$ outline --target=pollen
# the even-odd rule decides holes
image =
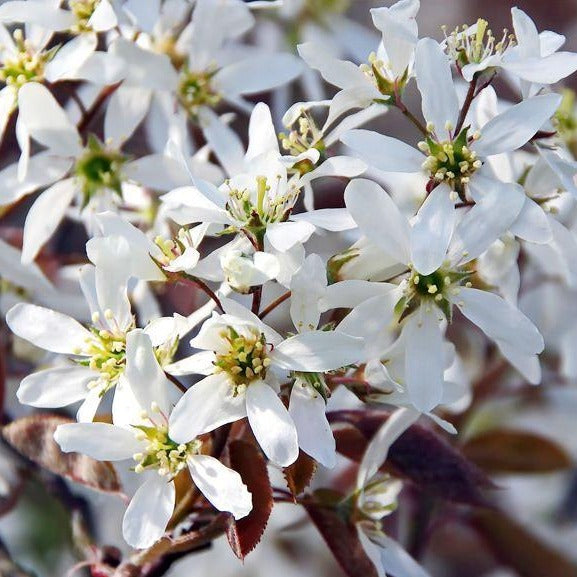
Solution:
[[[21,29],[16,29],[13,33],[14,44],[16,49],[14,54],[6,57],[0,69],[0,81],[2,81],[8,86],[12,86],[18,88],[29,82],[38,82],[43,80],[45,65],[52,56],[52,52],[35,52],[31,44],[25,39]]]

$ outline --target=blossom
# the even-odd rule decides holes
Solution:
[[[218,509],[231,512],[236,519],[244,518],[252,508],[252,498],[238,473],[226,467],[216,458],[204,453],[203,440],[192,438],[183,443],[174,440],[172,428],[187,426],[176,417],[174,411],[178,412],[178,402],[171,413],[168,391],[170,384],[158,363],[150,337],[140,330],[134,330],[129,338],[135,348],[134,363],[127,369],[123,412],[114,416],[114,423],[77,423],[60,425],[56,431],[55,438],[64,452],[80,452],[99,460],[114,461],[134,459],[134,472],[145,478],[133,497],[123,519],[123,536],[129,544],[138,548],[149,547],[162,536],[174,510],[176,491],[173,481],[180,472],[187,469],[194,483],[212,505]]]
[[[314,373],[328,371],[358,361],[363,341],[336,331],[312,331],[284,339],[249,311],[231,301],[225,301],[226,315],[213,313],[213,317],[204,323],[198,335],[191,342],[191,346],[202,351],[167,368],[173,374],[203,374],[207,376],[189,389],[172,415],[179,423],[171,423],[174,439],[182,442],[223,425],[247,417],[253,432],[263,451],[272,462],[286,467],[298,458],[297,432],[293,420],[278,395],[282,379],[291,371],[298,373]]]
[[[412,226],[401,214],[388,195],[375,183],[357,178],[348,185],[345,195],[347,207],[364,234],[377,246],[407,267],[409,276],[396,288],[382,296],[375,297],[358,306],[340,328],[349,334],[365,337],[367,343],[376,348],[384,341],[390,343],[389,331],[392,325],[402,320],[402,331],[405,336],[405,375],[407,390],[415,406],[422,411],[429,411],[441,401],[443,390],[444,354],[440,320],[451,321],[453,306],[457,306],[462,313],[498,344],[504,355],[516,365],[533,365],[539,352],[543,349],[543,339],[532,323],[517,309],[493,293],[473,288],[469,280],[473,271],[469,264],[486,250],[513,223],[521,208],[524,199],[495,192],[486,195],[456,225],[447,218],[446,204],[451,201],[440,186],[431,193],[419,211]],[[381,314],[376,319],[374,310],[380,310]]]

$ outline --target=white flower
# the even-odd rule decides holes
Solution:
[[[82,401],[78,414],[79,421],[91,421],[96,413],[101,400],[108,391],[115,389],[122,379],[127,369],[135,360],[136,349],[130,343],[135,327],[125,284],[115,283],[113,278],[96,279],[94,267],[87,265],[81,270],[80,279],[83,292],[92,312],[92,326],[86,328],[69,316],[37,305],[22,303],[16,305],[7,313],[6,323],[16,335],[47,351],[70,357],[73,362],[33,373],[22,380],[17,396],[21,402],[36,407],[61,407]],[[171,331],[155,331],[157,324],[153,322],[149,330],[153,336],[156,353],[165,363],[169,363],[178,340],[178,331],[173,323]],[[118,401],[115,396],[113,412],[117,411]]]
[[[134,363],[127,372],[124,387],[124,412],[114,418],[114,424],[98,423],[80,423],[60,425],[55,433],[55,438],[64,452],[80,452],[98,460],[115,461],[133,459],[135,463],[134,471],[144,477],[142,484],[133,497],[123,519],[123,536],[132,547],[148,548],[162,536],[174,509],[176,492],[173,480],[182,471],[187,468],[194,483],[216,509],[232,512],[236,520],[246,516],[252,508],[252,498],[238,473],[224,466],[218,459],[202,453],[203,445],[202,440],[191,438],[183,443],[174,440],[171,428],[187,426],[170,413],[168,390],[171,385],[159,365],[150,338],[140,330],[132,331],[131,339],[136,349]],[[178,403],[173,410],[178,411]]]
[[[390,332],[395,323],[404,319],[402,330],[405,335],[405,371],[406,387],[414,405],[421,411],[428,412],[442,400],[444,367],[443,342],[440,320],[451,320],[453,306],[457,306],[464,315],[495,341],[507,358],[523,359],[532,364],[543,347],[543,339],[532,323],[517,309],[493,293],[472,288],[468,280],[473,270],[467,265],[484,252],[514,222],[524,199],[495,192],[487,194],[454,225],[446,216],[455,213],[446,209],[449,197],[441,187],[434,189],[421,208],[411,226],[382,188],[373,182],[357,179],[350,183],[345,193],[347,207],[363,233],[373,243],[408,268],[408,276],[397,288],[382,296],[375,297],[358,306],[341,324],[341,331],[363,337],[373,350],[390,343]]]
[[[227,314],[214,316],[204,323],[198,336],[191,341],[191,346],[203,351],[166,368],[174,374],[187,374],[194,373],[208,375],[186,392],[173,416],[180,422],[172,427],[175,439],[181,442],[247,416],[254,434],[267,457],[280,466],[289,466],[298,456],[297,432],[293,421],[278,395],[280,381],[288,372],[309,373],[323,372],[356,362],[361,352],[362,340],[334,331],[312,331],[283,340],[280,335],[243,307],[231,301],[223,300]]]

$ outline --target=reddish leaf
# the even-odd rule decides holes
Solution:
[[[411,427],[392,445],[386,465],[413,482],[424,492],[452,501],[474,505],[486,506],[488,502],[482,490],[495,487],[483,472],[435,432],[417,424]],[[367,443],[390,415],[390,412],[380,411],[363,412],[359,411],[338,411],[329,414],[330,422],[345,422],[353,425],[355,429],[347,428],[335,431],[337,450],[349,458],[358,462],[362,457]]]
[[[328,546],[343,570],[350,577],[377,577],[378,574],[373,564],[365,553],[358,536],[356,527],[340,515],[333,508],[311,503],[304,505],[311,519],[323,537]]]
[[[246,517],[237,521],[231,518],[227,533],[230,546],[236,555],[242,559],[255,548],[261,539],[268,521],[274,503],[273,498],[273,493],[269,478],[265,459],[255,445],[241,440],[234,440],[229,446],[230,466],[239,473],[252,495],[253,503],[253,508],[250,514]]]
[[[478,435],[467,442],[462,449],[464,454],[484,470],[494,473],[547,473],[570,468],[573,464],[571,458],[563,448],[553,441],[529,432],[509,430],[491,430]]]
[[[571,577],[577,575],[577,565],[569,561],[558,551],[543,543],[534,535],[515,521],[498,511],[478,510],[471,513],[469,520],[474,529],[479,533],[499,561],[512,568],[522,577]]]
[[[290,491],[295,499],[300,494],[308,487],[317,469],[317,464],[315,460],[301,450],[298,459],[291,465],[283,469],[283,473]]]
[[[99,491],[116,493],[121,491],[121,486],[115,470],[110,463],[97,461],[87,456],[74,453],[63,453],[53,438],[54,431],[59,425],[72,422],[69,418],[56,415],[41,414],[28,416],[15,421],[2,428],[2,434],[5,440],[20,453],[32,461],[51,472]]]

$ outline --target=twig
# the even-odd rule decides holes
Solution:
[[[291,291],[288,291],[282,295],[275,300],[266,307],[263,310],[258,317],[262,320],[275,309],[284,302],[291,297]]]

